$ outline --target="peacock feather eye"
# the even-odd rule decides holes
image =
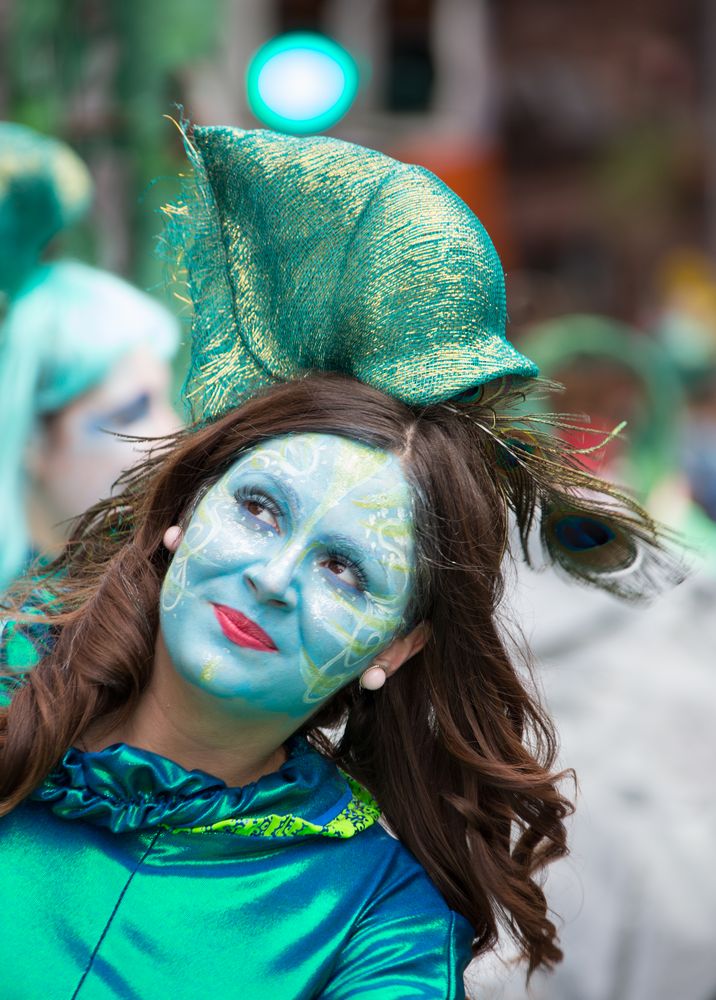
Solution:
[[[608,544],[617,537],[615,532],[607,523],[588,516],[572,514],[564,516],[555,520],[554,527],[554,532],[559,542],[569,549],[575,551],[581,551],[588,550]]]
[[[575,575],[590,579],[626,570],[635,563],[638,555],[638,548],[631,534],[618,524],[618,516],[611,517],[607,514],[599,516],[592,512],[586,513],[572,507],[566,508],[552,507],[542,519],[542,538],[549,554],[562,568]]]
[[[518,430],[504,441],[497,441],[496,457],[498,464],[502,469],[508,470],[513,469],[521,465],[520,458],[524,455],[534,455],[538,453],[538,446],[536,438],[528,432]]]

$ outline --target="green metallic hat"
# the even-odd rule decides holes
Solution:
[[[185,391],[195,410],[209,417],[237,404],[263,385],[294,378],[308,371],[333,371],[352,376],[412,405],[439,402],[505,375],[536,376],[538,367],[507,343],[504,275],[497,253],[483,226],[469,208],[432,173],[363,147],[327,137],[298,138],[261,130],[248,131],[226,127],[194,127],[184,139],[194,170],[183,200],[164,209],[169,219],[168,240],[178,250],[194,310],[192,362]]]
[[[42,250],[54,235],[81,215],[89,204],[92,191],[92,183],[86,167],[76,154],[63,143],[16,123],[0,122],[0,291],[12,298],[40,260]]]

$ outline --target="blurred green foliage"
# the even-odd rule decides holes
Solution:
[[[175,177],[185,164],[177,132],[162,116],[176,113],[175,105],[184,101],[187,71],[216,52],[226,0],[28,0],[10,0],[3,21],[3,116],[65,139],[88,163],[98,184],[94,213],[84,226],[64,239],[62,249],[99,264],[110,264],[147,288],[161,280],[161,264],[153,257],[153,242],[160,226],[154,210],[177,190],[170,180],[153,186],[154,179]],[[113,238],[118,249],[113,259],[111,250]]]

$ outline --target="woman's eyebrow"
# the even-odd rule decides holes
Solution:
[[[356,555],[369,559],[382,570],[385,570],[379,553],[365,543],[354,537],[343,533],[337,533],[331,532],[327,539],[341,549],[344,549],[349,556],[352,552]]]
[[[87,419],[85,423],[85,428],[92,431],[99,431],[116,422],[125,423],[131,422],[135,419],[146,414],[151,402],[150,393],[143,391],[138,393],[129,401],[103,411]]]
[[[302,510],[302,504],[298,493],[284,480],[273,473],[263,470],[256,470],[259,476],[266,480],[276,489],[282,493],[286,498],[293,516],[301,514]]]

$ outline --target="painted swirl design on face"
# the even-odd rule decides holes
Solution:
[[[354,442],[338,439],[340,443],[332,464],[333,477],[327,486],[324,501],[315,512],[311,526],[316,525],[329,509],[342,506],[359,531],[364,545],[380,559],[388,575],[388,584],[382,593],[365,591],[360,599],[349,593],[336,593],[335,606],[322,620],[328,636],[333,637],[337,652],[322,662],[315,662],[306,646],[302,648],[301,671],[306,684],[305,703],[310,704],[322,701],[352,679],[368,659],[372,659],[403,624],[411,582],[412,560],[412,520],[404,482],[395,476],[392,486],[386,487],[383,481],[396,460],[394,456],[377,450],[361,449],[357,454]]]
[[[189,574],[192,561],[205,556],[206,549],[220,536],[222,527],[220,505],[200,505],[196,510],[183,536],[181,545],[174,556],[165,578],[161,593],[161,607],[164,612],[171,612],[176,608],[181,600],[189,597]]]

